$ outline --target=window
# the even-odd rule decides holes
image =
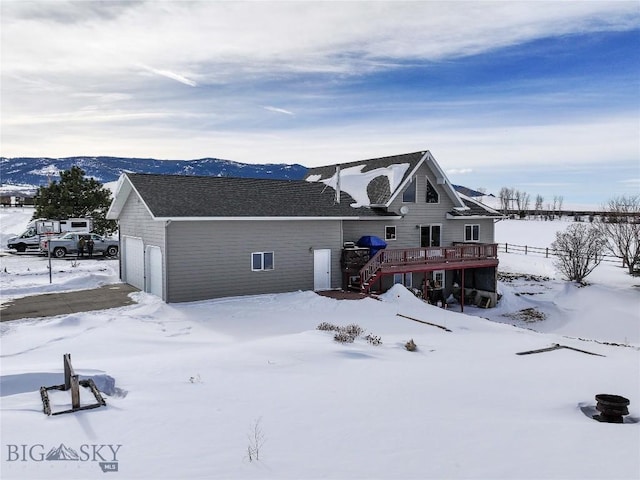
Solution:
[[[251,267],[252,271],[274,270],[274,252],[255,252],[251,254]]]
[[[410,272],[406,273],[405,274],[405,280],[404,284],[407,288],[411,288],[412,286],[412,273]]]
[[[402,199],[403,203],[415,203],[416,201],[416,179],[414,178],[407,187],[403,193]]]
[[[395,273],[393,277],[393,283],[396,284],[402,284],[406,287],[408,288],[412,288],[412,274],[411,272],[403,274],[404,273]]]
[[[426,203],[439,203],[439,196],[437,191],[433,186],[427,177],[426,182]]]
[[[465,241],[468,242],[475,242],[479,241],[479,232],[480,226],[478,225],[465,225]]]
[[[441,244],[441,225],[422,225],[420,228],[420,243],[421,247],[439,247]]]
[[[395,240],[396,238],[396,226],[385,226],[385,240],[389,241],[390,240]]]
[[[35,227],[31,227],[25,231],[21,236],[21,238],[28,238],[36,235],[36,231]]]

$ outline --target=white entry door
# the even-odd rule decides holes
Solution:
[[[144,290],[144,248],[142,238],[123,236],[123,245],[122,253],[123,259],[123,280],[127,283],[141,290]]]
[[[327,290],[331,288],[331,249],[320,249],[318,250],[314,250],[314,290]]]
[[[146,291],[161,298],[162,298],[162,253],[160,247],[156,246],[146,246],[146,257],[145,265],[147,282],[145,287]]]

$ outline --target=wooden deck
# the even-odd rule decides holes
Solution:
[[[360,287],[363,292],[368,292],[372,284],[382,275],[397,273],[419,272],[489,267],[494,267],[498,265],[497,252],[497,244],[463,244],[444,247],[435,247],[400,249],[382,249],[366,263],[359,273],[360,279]]]

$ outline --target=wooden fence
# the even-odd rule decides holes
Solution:
[[[498,243],[498,251],[501,252],[527,255],[540,256],[547,258],[551,256],[557,256],[558,254],[556,250],[548,247],[539,247],[524,245],[520,245],[509,243]],[[623,263],[621,258],[610,255],[603,255],[603,261],[615,263]]]

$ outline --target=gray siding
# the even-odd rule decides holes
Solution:
[[[398,195],[391,205],[390,210],[398,213],[403,205],[410,211],[397,224],[397,240],[389,242],[389,248],[403,248],[420,246],[420,229],[415,226],[435,224],[441,225],[441,242],[443,246],[449,245],[454,241],[459,241],[451,231],[451,226],[445,215],[454,208],[454,203],[445,192],[442,185],[437,184],[435,176],[424,163],[415,176],[417,183],[416,203],[402,203],[402,194]],[[439,194],[439,203],[426,203],[426,177]]]
[[[170,254],[166,257],[168,277],[167,289],[167,302],[193,301],[211,298],[304,290],[312,290],[314,281],[314,249],[328,248],[332,250],[332,288],[341,286],[340,253],[342,242],[340,221],[321,221],[174,221],[167,228],[167,249]],[[274,269],[267,271],[251,271],[251,252],[274,252]]]
[[[438,185],[435,176],[424,164],[416,174],[417,182],[416,203],[403,203],[401,193],[391,204],[389,211],[399,213],[402,206],[408,207],[408,212],[402,219],[392,219],[369,221],[344,221],[344,241],[357,241],[362,235],[374,235],[385,239],[385,226],[396,226],[396,239],[388,242],[388,248],[408,248],[420,246],[420,225],[441,225],[441,241],[443,246],[464,241],[464,227],[468,224],[480,224],[480,243],[494,243],[494,225],[492,219],[477,219],[451,220],[447,219],[447,213],[454,209],[454,204],[450,197],[446,194],[442,185]],[[439,203],[426,203],[426,180],[427,176],[439,195]]]
[[[463,242],[465,238],[465,225],[479,225],[479,238],[478,243],[494,243],[494,220],[490,218],[488,219],[467,218],[463,219],[449,220],[447,224],[448,236],[454,239],[455,242]]]
[[[119,228],[121,236],[128,236],[142,238],[145,247],[149,245],[157,246],[161,248],[163,260],[163,278],[166,278],[165,273],[165,235],[164,222],[154,221],[136,194],[132,193],[126,201],[119,218]],[[163,299],[167,299],[165,290],[166,282],[163,282]]]
[[[390,248],[407,248],[420,246],[420,225],[439,224],[442,228],[442,246],[464,241],[464,229],[467,224],[480,224],[480,243],[491,243],[494,239],[493,219],[472,219],[448,220],[445,215],[454,208],[454,204],[425,164],[417,174],[417,186],[416,203],[403,204],[401,195],[391,204],[390,211],[398,212],[404,204],[410,209],[403,218],[374,220],[250,221],[174,221],[167,223],[153,220],[136,194],[132,193],[123,206],[119,219],[121,235],[141,238],[145,246],[153,245],[161,248],[163,259],[163,299],[168,302],[194,301],[220,297],[261,294],[314,289],[314,249],[328,249],[332,250],[332,270],[331,287],[341,287],[340,253],[344,241],[356,241],[363,235],[374,235],[385,238],[385,226],[395,225],[397,240],[388,242]],[[274,269],[267,271],[251,271],[251,252],[274,252]],[[440,200],[437,204],[425,203],[426,176],[438,191]],[[424,276],[414,276],[414,285],[418,286]]]

